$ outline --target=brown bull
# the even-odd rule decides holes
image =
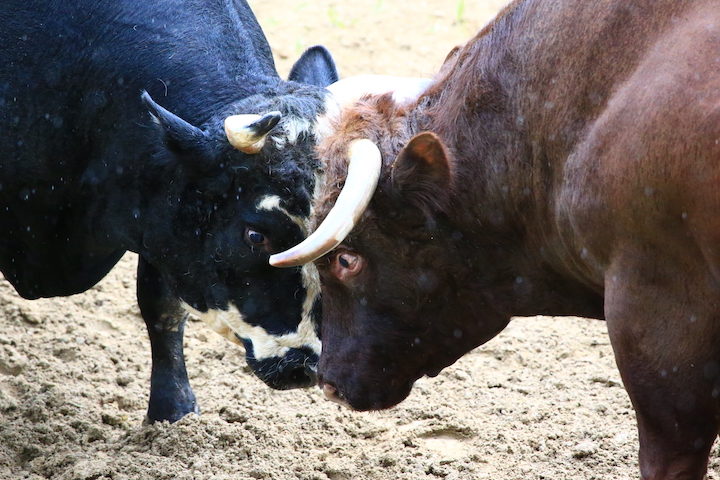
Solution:
[[[322,237],[271,259],[279,267],[317,258],[323,284],[323,345],[319,376],[328,396],[361,411],[387,408],[403,400],[419,376],[433,375],[500,332],[514,315],[578,315],[605,319],[623,380],[636,410],[640,439],[640,465],[643,479],[702,479],[720,423],[720,5],[716,0],[518,0],[472,40],[450,54],[439,74],[419,97],[409,103],[388,94],[365,96],[340,115],[335,132],[321,144],[320,153],[328,164],[326,182],[316,208]],[[373,168],[353,163],[367,153],[379,167],[377,189],[356,193],[354,173]],[[349,205],[353,213],[338,210]]]

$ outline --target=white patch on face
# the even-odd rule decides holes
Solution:
[[[311,314],[315,301],[319,297],[321,290],[319,273],[314,263],[310,262],[302,266],[301,274],[306,293],[305,299],[303,303],[302,319],[298,331],[299,334],[302,330],[307,336],[311,335],[316,336],[315,329],[316,323]],[[306,237],[310,233],[311,222],[314,212],[314,206],[319,195],[320,186],[324,180],[324,173],[321,171],[315,171],[315,181],[310,216],[307,217],[302,228]],[[317,351],[318,355],[321,353]]]
[[[182,307],[188,312],[201,320],[209,326],[214,331],[224,337],[231,342],[242,346],[242,343],[235,333],[227,323],[223,321],[223,317],[216,314],[219,312],[224,314],[230,312],[211,310],[206,313],[199,312],[183,302]]]
[[[282,134],[278,135],[274,135],[271,137],[276,146],[277,149],[282,149],[289,144],[295,144],[299,137],[312,131],[313,126],[309,120],[305,118],[297,117],[293,117],[282,118],[280,125],[280,129],[282,130]]]
[[[256,210],[263,210],[268,211],[277,210],[283,213],[302,229],[304,234],[307,235],[307,219],[290,214],[286,209],[281,206],[281,198],[276,195],[270,195],[262,198],[256,206]]]
[[[281,120],[278,130],[283,133],[270,136],[277,149],[282,149],[289,144],[294,144],[302,136],[312,133],[316,139],[317,144],[333,132],[333,127],[334,121],[340,116],[340,104],[332,94],[328,93],[325,98],[324,109],[325,113],[317,117],[313,123],[309,119],[298,117],[288,117]]]
[[[297,331],[281,335],[271,335],[263,327],[251,325],[244,321],[242,314],[232,304],[228,311],[218,310],[209,310],[205,313],[197,311],[183,302],[183,308],[204,322],[212,329],[234,343],[243,345],[236,335],[244,339],[250,340],[253,346],[253,352],[256,360],[261,361],[265,359],[284,356],[290,348],[308,348],[319,356],[321,351],[321,343],[315,332],[315,326],[309,314],[305,314],[305,304],[303,310],[303,317],[298,327]]]
[[[319,273],[314,263],[311,262],[302,266],[301,274],[304,286],[306,290],[306,297],[303,303],[302,319],[297,333],[304,332],[302,336],[316,336],[315,329],[316,324],[311,314],[311,312],[316,300],[320,294],[320,282]]]
[[[312,220],[315,215],[315,206],[318,202],[320,194],[320,189],[323,184],[325,180],[325,170],[316,170],[314,173],[315,182],[314,183],[314,188],[311,202],[310,203],[310,214],[305,220],[305,229],[304,231],[306,236],[310,234],[312,225]]]
[[[223,320],[219,322],[214,318],[209,321],[199,317],[221,335],[228,336],[221,327],[228,324],[239,336],[252,340],[256,358],[260,360],[267,357],[260,357],[259,351],[266,351],[277,355],[278,348],[271,345],[274,341],[283,346],[296,347],[304,346],[309,348],[319,355],[321,348],[321,343],[316,333],[316,322],[311,313],[316,300],[320,293],[320,286],[319,273],[313,262],[303,266],[301,271],[303,286],[305,287],[306,295],[302,307],[302,317],[296,333],[275,337],[266,334],[262,335],[265,330],[260,327],[251,327],[253,336],[249,334],[248,325],[242,322],[245,326],[240,330],[236,329],[235,324]],[[261,199],[255,207],[259,210],[271,211],[276,209],[288,216],[294,223],[298,225],[307,237],[310,227],[310,216],[304,218],[292,215],[281,206],[281,197],[274,195],[269,195]],[[319,187],[324,178],[323,172],[315,171],[315,178],[314,197],[319,195]],[[284,355],[288,348],[285,348],[280,356]],[[218,311],[223,314],[227,312]]]

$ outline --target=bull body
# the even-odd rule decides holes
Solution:
[[[221,333],[246,347],[249,364],[261,378],[276,389],[312,385],[320,342],[316,334],[316,288],[308,290],[300,268],[282,273],[266,265],[269,252],[304,237],[302,219],[308,216],[318,163],[312,153],[315,117],[322,112],[326,85],[338,78],[332,59],[322,47],[311,48],[299,61],[288,82],[279,79],[266,39],[248,5],[242,0],[166,0],[154,2],[82,0],[7,0],[0,5],[0,165],[0,270],[25,299],[71,295],[88,289],[105,276],[127,249],[139,254],[137,297],[150,336],[153,360],[148,419],[174,421],[198,408],[186,374],[182,348],[186,305],[202,315]],[[223,128],[224,118],[237,114],[263,114],[277,110],[283,116],[258,153],[248,154],[232,147]]]
[[[513,316],[575,315],[605,319],[623,381],[637,413],[642,479],[702,479],[720,423],[720,63],[720,10],[715,0],[556,1],[520,0],[512,3],[475,38],[452,52],[431,85],[416,102],[401,106],[388,95],[367,96],[341,115],[336,132],[319,147],[328,170],[317,208],[319,223],[329,212],[347,175],[347,148],[353,140],[367,138],[377,144],[384,160],[377,189],[359,223],[337,248],[317,261],[323,286],[323,351],[319,379],[329,397],[360,410],[384,409],[404,400],[418,377],[435,374],[501,331]]]

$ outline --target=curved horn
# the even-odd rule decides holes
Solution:
[[[286,251],[272,255],[269,260],[270,265],[277,267],[289,267],[301,265],[311,262],[331,251],[345,239],[367,207],[375,191],[381,171],[382,161],[379,149],[372,141],[365,139],[353,141],[349,148],[349,157],[348,174],[344,186],[337,199],[336,203],[320,226],[306,239],[296,246]]]
[[[273,128],[277,125],[283,115],[277,111],[273,111],[262,116],[258,115],[234,115],[226,118],[224,124],[226,134],[228,139],[232,146],[245,153],[252,154],[258,153],[264,145],[267,136]]]

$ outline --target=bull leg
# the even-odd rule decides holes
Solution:
[[[720,427],[720,413],[718,399],[720,387],[720,316],[713,304],[719,292],[698,284],[692,284],[688,275],[670,275],[645,266],[633,269],[630,275],[620,272],[610,275],[606,290],[606,319],[618,367],[636,412],[640,444],[639,459],[642,479],[647,480],[700,480],[705,478],[709,453]]]
[[[625,354],[618,354],[617,358],[629,394],[636,411],[640,443],[639,460],[643,480],[701,480],[705,477],[710,449],[718,432],[718,420],[715,402],[707,388],[702,369],[688,366],[675,372],[662,370],[658,375],[639,374],[647,369],[646,362],[619,360]],[[681,381],[667,381],[668,374],[682,376]],[[702,360],[697,359],[699,366]]]
[[[156,269],[140,256],[138,267],[137,295],[141,313],[146,324],[151,344],[152,360],[151,383],[149,404],[145,423],[164,421],[175,422],[188,413],[200,413],[195,397],[189,382],[185,365],[183,350],[183,339],[184,327],[187,315],[180,306],[178,301],[171,293]]]

